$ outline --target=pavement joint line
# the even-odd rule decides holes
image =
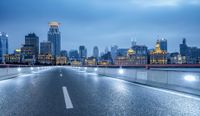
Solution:
[[[62,88],[65,102],[66,108],[67,109],[73,109],[73,105],[70,98],[69,94],[67,90],[67,87],[63,86]]]

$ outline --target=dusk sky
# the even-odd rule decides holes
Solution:
[[[40,41],[47,40],[48,22],[53,21],[57,21],[61,23],[60,29],[62,38],[62,49],[70,50],[71,49],[77,49],[79,45],[85,45],[88,49],[89,56],[92,52],[92,48],[96,45],[100,48],[101,52],[106,46],[109,47],[116,44],[121,48],[128,48],[131,44],[130,42],[132,38],[137,40],[137,44],[142,45],[146,45],[150,48],[154,47],[155,43],[158,38],[166,38],[168,41],[168,47],[169,51],[179,51],[179,45],[182,41],[182,38],[185,37],[189,45],[200,47],[200,0],[1,0],[0,5],[0,31],[8,33],[9,37],[9,51],[12,52],[15,48],[19,48],[24,42],[24,36],[30,32],[34,32],[40,37]]]

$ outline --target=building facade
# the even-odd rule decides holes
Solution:
[[[97,46],[96,45],[93,49],[93,57],[98,58],[99,58],[99,50]]]
[[[181,56],[185,56],[186,58],[186,64],[198,64],[199,62],[199,60],[198,60],[200,57],[200,48],[194,47],[189,47],[186,42],[186,41],[185,37],[182,42],[179,47],[180,47],[180,52]]]
[[[45,42],[41,42],[40,45],[40,54],[44,55],[47,54],[52,54],[52,43],[48,41],[43,41]]]
[[[8,35],[6,33],[2,32],[0,32],[0,63],[4,63],[5,59],[4,60],[4,55],[8,54]]]
[[[168,51],[168,47],[167,40],[163,38],[159,40],[160,44],[160,49],[167,52]]]
[[[29,34],[25,36],[25,43],[21,49],[22,60],[22,64],[23,63],[31,65],[35,64],[37,61],[37,60],[39,53],[39,37],[34,33],[29,33]]]
[[[118,46],[116,45],[112,46],[111,47],[111,56],[113,60],[116,58],[117,54]]]
[[[48,33],[48,42],[49,40],[52,44],[52,55],[55,56],[55,57],[60,55],[61,47],[61,32],[59,31],[59,27],[60,23],[56,22],[50,22],[49,25],[50,27]]]
[[[161,50],[160,45],[159,39],[156,44],[156,46],[154,50],[150,52],[150,64],[167,64],[167,52],[165,50]]]
[[[82,61],[83,60],[87,58],[87,50],[85,46],[79,46],[79,55]]]

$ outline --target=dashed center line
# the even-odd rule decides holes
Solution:
[[[73,109],[73,105],[69,96],[69,94],[66,87],[64,85],[62,88],[64,96],[65,103],[66,107],[66,109]]]
[[[64,75],[60,74],[60,78],[61,77]]]

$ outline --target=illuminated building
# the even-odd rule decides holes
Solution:
[[[32,45],[25,45],[27,44],[23,45],[23,47],[21,49],[22,59],[22,63],[27,64],[31,64],[31,65],[35,64],[36,60],[36,57],[34,53],[35,53],[34,50],[34,46]]]
[[[147,55],[146,54],[144,55],[139,54],[139,51],[138,53],[134,50],[131,48],[129,50],[128,48],[127,55],[125,56],[117,56],[115,60],[115,65],[119,65],[123,66],[128,65],[143,64],[147,64]]]
[[[8,35],[6,33],[2,32],[0,32],[0,63],[4,63],[4,55],[7,54],[8,54]]]
[[[72,60],[71,63],[72,66],[81,66],[81,62],[78,60]]]
[[[186,40],[184,37],[182,44],[180,44],[179,48],[180,46],[180,53],[181,55],[186,57],[186,63],[189,64],[195,64],[199,62],[198,60],[200,56],[200,48],[194,47],[189,47],[186,42]]]
[[[40,54],[52,54],[52,43],[48,41],[43,41],[45,42],[41,42],[40,45]]]
[[[52,55],[55,56],[59,56],[60,55],[61,47],[61,32],[59,31],[59,27],[60,23],[56,22],[50,22],[49,25],[50,27],[48,33],[48,42],[49,40],[52,44]]]
[[[97,61],[96,57],[87,57],[89,58],[85,59],[85,65],[93,66],[97,65]]]
[[[156,44],[156,46],[154,50],[150,52],[150,64],[167,64],[167,52],[165,50],[161,50],[160,45],[159,39]]]
[[[66,65],[67,63],[67,58],[64,56],[58,56],[60,57],[56,57],[56,65]]]
[[[20,64],[21,62],[21,58],[20,54],[6,54],[5,56],[4,54],[5,63],[8,64]]]
[[[38,56],[38,62],[39,64],[50,65],[55,64],[55,60],[53,56],[50,54],[41,54],[39,55]]]
[[[175,53],[171,53],[169,59],[170,60],[170,64],[186,64],[186,57],[185,56],[181,56],[181,54],[176,52]]]
[[[112,63],[108,60],[102,60],[98,62],[98,65],[102,65],[107,66],[105,65],[110,65]]]
[[[34,33],[29,33],[29,34],[25,36],[25,43],[21,49],[22,61],[22,63],[29,64],[33,64],[31,65],[35,64],[39,53],[39,37]]]

